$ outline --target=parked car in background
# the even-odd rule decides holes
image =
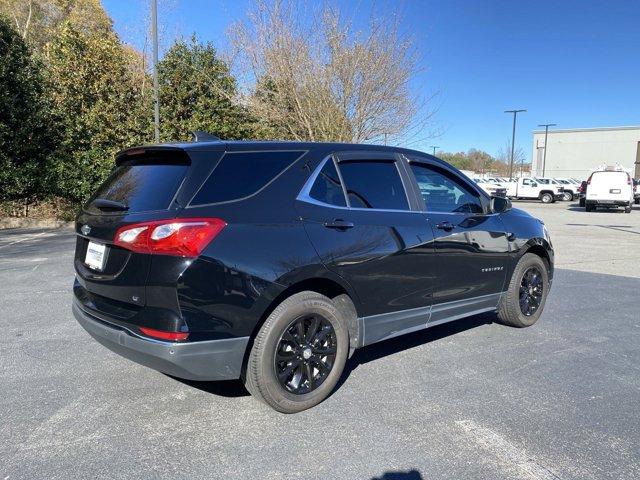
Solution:
[[[640,204],[640,179],[634,179],[634,198],[635,204]]]
[[[585,201],[588,182],[583,180],[578,188],[579,202],[579,206],[581,207],[585,207]]]
[[[576,183],[570,179],[562,178],[554,178],[553,180],[563,188],[563,201],[571,201],[578,197],[578,189],[580,185],[579,183]]]
[[[562,187],[556,184],[552,185],[539,183],[533,178],[520,178],[505,185],[507,189],[507,197],[519,199],[538,199],[544,203],[552,203],[562,198]]]
[[[559,187],[561,195],[560,196],[560,200],[566,200],[564,190],[564,186],[559,182],[552,178],[544,177],[534,177],[535,181],[542,185],[550,186],[548,187],[553,188]]]
[[[549,234],[542,221],[511,206],[509,199],[489,196],[452,166],[425,153],[393,147],[323,143],[207,141],[139,147],[120,152],[112,173],[83,207],[76,221],[75,281],[73,287],[73,311],[79,323],[100,343],[128,359],[176,377],[200,381],[241,379],[251,394],[280,412],[291,413],[310,408],[325,399],[337,385],[349,356],[356,348],[482,312],[497,312],[498,320],[518,328],[533,325],[541,316],[553,277],[554,255]]]
[[[585,205],[586,211],[592,211],[599,207],[611,208],[614,207],[623,207],[626,213],[630,213],[634,202],[634,189],[633,180],[628,172],[614,167],[606,167],[605,169],[593,172],[587,182],[588,185],[585,200]]]
[[[506,197],[507,192],[507,188],[501,184],[492,182],[486,179],[480,178],[475,178],[474,181],[477,184],[488,194],[502,197]]]

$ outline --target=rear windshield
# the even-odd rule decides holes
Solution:
[[[593,173],[591,180],[592,184],[595,180],[611,183],[611,182],[618,183],[627,183],[628,177],[627,172],[613,171],[602,171]]]
[[[92,213],[105,213],[93,205],[94,200],[101,199],[123,203],[127,208],[127,213],[168,209],[170,204],[188,169],[188,165],[180,164],[167,164],[137,163],[117,166],[111,174],[86,204],[85,210]]]

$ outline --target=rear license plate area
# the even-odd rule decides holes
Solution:
[[[103,271],[105,263],[106,257],[106,245],[90,241],[89,241],[86,252],[85,259],[84,263],[90,268],[97,271]]]
[[[621,189],[610,189],[610,191],[608,191],[612,194],[619,194],[621,193]]]

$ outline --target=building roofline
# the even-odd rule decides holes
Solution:
[[[640,130],[640,125],[638,126],[629,126],[607,127],[578,128],[568,129],[559,129],[549,130],[548,134],[557,133],[584,132],[605,131],[631,130]],[[537,134],[544,133],[546,130],[533,130],[533,134]]]

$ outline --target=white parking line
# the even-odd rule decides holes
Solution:
[[[498,433],[488,428],[482,426],[471,420],[462,420],[455,422],[465,433],[470,439],[486,450],[492,453],[507,468],[511,470],[515,468],[520,473],[519,477],[529,480],[558,480],[560,477],[545,467],[539,464],[535,461],[522,449],[513,444],[507,439]]]
[[[42,232],[37,234],[31,235],[27,237],[16,240],[3,245],[0,245],[0,249],[1,248],[9,246],[39,237],[50,233],[48,232]]]

